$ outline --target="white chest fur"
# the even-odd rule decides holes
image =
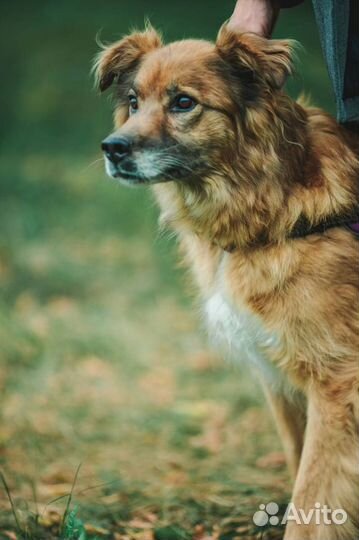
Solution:
[[[231,305],[230,301],[226,300],[224,293],[219,289],[207,300],[205,310],[211,338],[222,346],[224,345],[226,349],[234,360],[243,360],[250,364],[255,368],[259,370],[268,382],[273,385],[280,385],[284,382],[282,373],[273,365],[266,354],[271,348],[276,348],[280,345],[279,337],[266,331],[260,319],[246,308]]]

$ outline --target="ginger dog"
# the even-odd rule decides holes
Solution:
[[[107,173],[126,185],[151,185],[161,209],[161,222],[174,230],[197,283],[211,334],[230,344],[232,353],[247,360],[260,375],[281,435],[289,466],[295,478],[293,501],[296,508],[308,512],[318,503],[331,509],[342,509],[349,515],[345,524],[288,523],[284,540],[354,540],[359,534],[359,307],[358,240],[350,229],[344,226],[357,207],[359,184],[358,141],[324,112],[294,101],[284,93],[283,86],[292,69],[290,41],[269,40],[250,33],[238,34],[223,26],[215,44],[198,40],[187,40],[163,46],[160,37],[152,28],[128,36],[103,50],[96,61],[97,81],[102,92],[112,85],[116,88],[115,131],[102,143]]]

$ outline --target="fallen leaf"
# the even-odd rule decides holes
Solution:
[[[85,524],[84,527],[87,533],[92,534],[107,535],[111,532],[101,527],[95,526],[91,524]]]
[[[281,468],[286,465],[286,461],[285,456],[283,452],[272,452],[260,458],[256,461],[256,466],[260,468],[275,468],[273,469]]]
[[[241,526],[236,528],[236,532],[241,534],[242,533],[248,533],[248,532],[250,529],[250,527],[246,526]]]
[[[119,501],[120,497],[118,493],[113,493],[113,494],[102,496],[102,502],[106,505],[111,505],[116,503]]]
[[[133,519],[127,523],[127,526],[131,528],[144,529],[149,529],[153,527],[153,524],[150,522],[145,521],[138,518],[135,518]]]
[[[59,483],[57,484],[40,484],[38,487],[38,492],[39,496],[43,499],[53,499],[67,495],[71,492],[72,487],[72,483]]]
[[[38,519],[38,523],[45,528],[50,528],[54,525],[58,525],[62,521],[62,517],[59,513],[55,511],[49,510],[43,515],[39,515]]]
[[[145,530],[147,531],[143,531],[137,536],[135,537],[139,540],[155,540],[154,536],[154,532],[151,530]]]
[[[216,356],[212,353],[208,351],[204,350],[196,353],[192,355],[189,359],[189,363],[193,370],[200,373],[203,372],[211,371],[219,365],[219,361],[218,356]]]
[[[17,540],[17,537],[16,533],[15,533],[11,531],[3,531],[3,535],[10,539],[11,540]]]
[[[211,534],[206,531],[204,525],[200,524],[199,524],[195,526],[193,540],[218,540],[218,534],[216,533]]]

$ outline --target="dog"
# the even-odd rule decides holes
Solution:
[[[96,59],[96,79],[101,92],[112,86],[115,93],[115,130],[102,144],[107,174],[126,185],[150,185],[161,208],[161,224],[175,231],[185,259],[193,273],[211,334],[217,339],[230,344],[231,354],[248,362],[259,375],[278,427],[290,469],[294,478],[293,505],[307,513],[319,505],[343,510],[348,518],[344,524],[321,522],[305,524],[288,520],[284,540],[352,540],[359,536],[359,273],[358,238],[346,224],[357,214],[359,191],[359,141],[325,112],[289,97],[282,88],[293,69],[293,43],[289,40],[269,40],[252,33],[237,33],[224,24],[215,43],[199,40],[185,40],[165,45],[152,27],[136,32],[103,49]]]

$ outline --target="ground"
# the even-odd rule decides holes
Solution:
[[[211,37],[234,5],[230,0],[208,10],[206,19],[201,12],[208,2],[198,2],[197,11],[187,18],[194,2],[152,2],[152,12],[148,13],[145,2],[96,2],[34,2],[2,6],[4,53],[2,88],[0,223],[2,233],[0,243],[0,403],[0,539],[68,539],[111,538],[117,540],[233,540],[237,538],[281,538],[281,527],[255,527],[252,517],[262,503],[277,502],[283,508],[289,499],[291,486],[281,448],[258,385],[244,367],[222,358],[210,350],[197,305],[184,271],[177,264],[175,241],[156,234],[157,211],[148,190],[127,190],[106,179],[98,147],[101,139],[111,130],[111,105],[93,91],[89,72],[96,31],[103,27],[104,38],[113,39],[148,14],[171,38],[189,35]],[[305,6],[294,14],[285,14],[278,33],[303,38],[309,50],[303,61],[308,84],[303,85],[329,107],[330,101],[310,10]],[[302,79],[297,78],[291,91],[303,86]]]
[[[108,209],[117,197],[122,205],[135,208],[139,197],[145,205],[152,205],[149,194],[122,190],[109,182],[96,189],[100,171],[97,167],[83,173],[76,171],[77,184],[54,164],[63,192],[80,191],[82,210],[78,216],[75,203],[67,202],[67,215],[60,224],[55,209],[44,208],[47,218],[56,220],[58,227],[46,226],[41,235],[13,250],[2,248],[1,278],[7,290],[1,306],[1,336],[4,358],[1,370],[2,410],[0,433],[1,464],[23,530],[30,515],[38,513],[40,525],[56,525],[64,511],[77,469],[81,465],[73,491],[71,509],[78,507],[77,516],[99,536],[117,532],[119,538],[151,538],[151,531],[173,524],[180,525],[178,539],[198,529],[198,539],[202,530],[216,538],[216,531],[224,532],[232,516],[240,528],[253,528],[251,516],[261,502],[286,501],[290,491],[283,458],[270,416],[264,407],[260,389],[245,369],[231,363],[210,352],[197,309],[191,309],[191,292],[182,271],[177,269],[173,243],[156,237],[154,222],[143,223],[143,235],[131,236],[131,224],[127,224],[128,234],[105,229],[92,210],[96,204]],[[0,500],[4,513],[1,518],[3,532],[16,530],[8,496],[3,490]],[[32,162],[34,199],[47,180]],[[62,195],[56,194],[56,206]]]

